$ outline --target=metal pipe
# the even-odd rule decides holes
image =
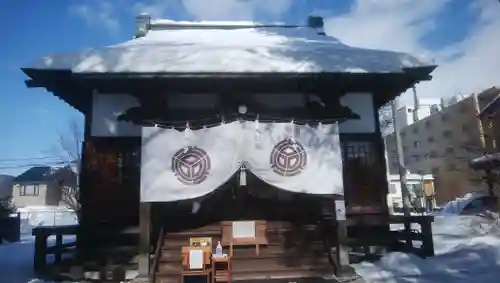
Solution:
[[[409,204],[410,206],[409,193],[407,187],[406,174],[406,170],[404,166],[404,155],[400,133],[398,126],[397,116],[398,102],[396,97],[391,103],[392,113],[392,119],[394,131],[395,138],[396,154],[398,162],[398,170],[400,183],[401,187],[401,191],[403,202],[403,211],[405,218],[410,216]],[[405,221],[405,232],[410,233],[410,225],[409,221]],[[411,246],[411,239],[407,238],[407,244]]]

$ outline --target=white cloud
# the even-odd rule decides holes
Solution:
[[[419,84],[417,88],[419,95],[426,97],[448,97],[460,93],[466,94],[479,91],[500,83],[500,78],[495,71],[500,65],[500,34],[498,30],[500,23],[500,6],[497,0],[478,0],[469,4],[469,9],[475,9],[479,14],[477,22],[473,23],[474,27],[463,41],[446,46],[437,51],[426,48],[421,39],[436,28],[435,18],[446,8],[450,1],[422,0],[356,0],[348,13],[325,20],[325,31],[331,35],[350,45],[368,48],[384,49],[407,52],[417,56],[433,57],[439,66],[434,72],[432,81]],[[404,101],[408,101],[412,96],[408,93],[402,96]]]
[[[114,32],[118,31],[120,29],[120,25],[115,10],[116,6],[107,1],[101,0],[95,5],[82,4],[72,5],[69,8],[70,13],[74,14],[80,17],[90,26],[99,27],[103,27],[108,30]]]
[[[429,93],[441,94],[443,96],[449,96],[459,93],[468,94],[486,89],[494,85],[500,85],[500,75],[498,75],[498,71],[500,64],[500,4],[494,0],[489,0],[485,1],[478,1],[472,4],[471,8],[478,10],[479,16],[478,20],[474,25],[469,35],[462,41],[451,46],[457,55],[450,59],[445,56],[438,62],[440,66],[434,73],[434,77],[433,81],[427,83],[423,83],[419,91],[424,94]]]

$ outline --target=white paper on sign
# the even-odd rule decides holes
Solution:
[[[254,238],[256,237],[255,232],[255,221],[235,221],[232,226],[232,230],[233,238]]]
[[[204,258],[203,250],[199,249],[193,249],[189,251],[189,268],[192,269],[202,269],[203,267],[203,256]]]
[[[335,203],[335,210],[336,220],[342,221],[340,220],[346,220],[346,210],[345,201],[341,200],[336,200]]]

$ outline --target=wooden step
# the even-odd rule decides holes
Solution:
[[[231,281],[256,280],[270,280],[283,279],[306,278],[316,278],[320,279],[325,276],[330,276],[334,274],[334,269],[330,266],[317,266],[307,266],[284,269],[262,270],[258,269],[236,270],[232,269],[231,276]],[[181,279],[180,272],[174,274],[170,272],[160,271],[155,274],[155,283],[180,283]]]
[[[331,267],[326,255],[321,257],[310,257],[292,260],[293,259],[279,258],[249,259],[241,261],[232,261],[232,270],[235,274],[239,272],[262,271],[272,271],[303,270],[314,270],[314,268],[322,267],[324,268]]]
[[[272,271],[250,272],[240,272],[235,274],[231,274],[232,281],[236,281],[265,280],[290,279],[305,278],[320,278],[324,276],[330,276],[334,273],[330,270],[324,270],[318,269],[316,270],[298,270],[276,271]],[[292,282],[296,282],[299,280],[289,280]],[[322,281],[315,280],[311,282],[320,282]]]
[[[266,235],[269,244],[274,245],[280,243],[293,242],[295,243],[302,240],[307,239],[308,243],[310,241],[320,242],[324,241],[319,237],[321,236],[309,233],[305,236],[301,237],[302,236],[292,236],[288,237],[281,232],[267,232]],[[191,235],[183,234],[182,235],[178,234],[167,234],[164,238],[164,243],[183,241],[189,241],[189,238],[194,237],[211,237],[214,247],[218,240],[221,240],[222,236],[221,233],[205,234],[195,234]]]
[[[191,229],[187,229],[183,231],[175,231],[171,232],[167,231],[166,233],[167,237],[178,237],[185,236],[198,237],[221,234],[221,228],[220,224],[213,224],[204,226]],[[273,234],[294,231],[296,231],[296,228],[288,222],[268,222],[267,225],[266,230],[268,234]],[[298,229],[298,231],[308,231],[306,232],[316,231],[318,225],[314,224],[308,224],[306,225],[301,225]]]
[[[310,279],[312,280],[307,282],[323,282],[322,277],[330,276],[334,273],[330,270],[323,270],[320,269],[316,270],[290,270],[286,271],[258,272],[248,272],[233,274],[231,274],[231,281],[242,281],[265,280],[270,280],[291,279],[287,282],[300,282],[300,279]],[[182,283],[181,275],[174,275],[156,274],[154,283]]]
[[[216,225],[211,225],[188,229],[181,231],[166,231],[166,237],[180,237],[184,236],[193,237],[202,237],[205,235],[221,234],[221,228],[219,224]]]
[[[163,262],[158,264],[157,272],[158,274],[167,275],[180,275],[182,270],[182,264],[179,260],[179,262],[169,262],[165,263]]]
[[[267,271],[273,271],[302,270],[314,270],[318,268],[333,268],[330,264],[326,255],[326,254],[319,256],[311,256],[293,259],[285,258],[265,258],[237,260],[233,260],[232,265],[232,273],[247,272],[256,271],[254,272]],[[158,266],[158,273],[163,274],[172,275],[179,274],[182,270],[182,265],[180,261],[176,262],[160,262]]]
[[[182,279],[180,275],[170,275],[160,274],[156,274],[155,277],[154,283],[181,283],[182,281]]]

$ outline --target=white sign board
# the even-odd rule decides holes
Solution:
[[[233,238],[254,238],[256,237],[255,232],[255,221],[234,221],[232,225],[232,234]]]
[[[346,210],[345,201],[343,200],[335,200],[335,210],[336,220],[340,221],[342,220],[346,220]]]
[[[189,268],[192,269],[202,269],[204,260],[203,258],[204,256],[204,251],[201,249],[193,249],[189,251]]]

